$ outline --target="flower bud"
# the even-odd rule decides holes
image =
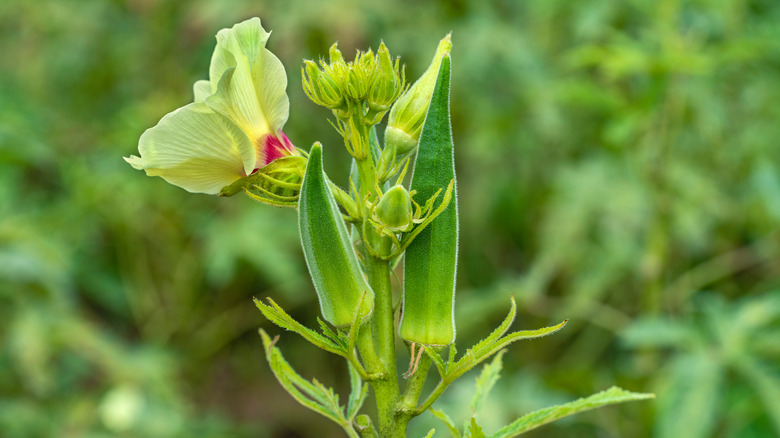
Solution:
[[[396,100],[404,89],[404,78],[403,74],[399,69],[399,60],[394,63],[387,48],[384,43],[381,43],[376,55],[377,64],[368,93],[367,100],[370,109],[378,115],[377,123],[384,114]]]
[[[305,66],[302,71],[303,83],[303,87],[304,91],[313,102],[317,104],[333,110],[344,108],[344,93],[341,78],[336,74],[334,70],[329,68],[322,70],[311,60],[304,61]]]
[[[412,206],[410,194],[402,185],[396,185],[384,193],[375,210],[376,218],[389,229],[395,232],[401,231],[409,227],[412,222]]]
[[[367,95],[369,86],[373,77],[375,68],[375,58],[373,53],[370,49],[369,51],[362,53],[358,51],[353,62],[349,64],[348,77],[345,88],[348,96],[356,101],[361,101],[365,99]]]
[[[446,35],[440,42],[431,64],[426,71],[394,104],[390,112],[386,133],[386,147],[401,147],[395,154],[399,155],[400,149],[409,148],[409,141],[404,145],[393,143],[387,139],[388,132],[392,127],[406,134],[413,139],[415,147],[431,100],[443,55],[450,53],[452,46],[450,35]],[[389,138],[394,141],[399,141],[400,136],[396,133],[392,133]]]

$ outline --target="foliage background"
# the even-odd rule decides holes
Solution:
[[[504,378],[480,416],[489,431],[534,408],[583,396],[616,384],[631,390],[657,392],[658,400],[593,411],[528,435],[539,437],[767,437],[780,435],[780,104],[780,5],[774,0],[550,0],[365,2],[356,0],[304,1],[6,0],[0,4],[0,432],[3,437],[175,437],[340,436],[339,429],[296,405],[274,381],[262,357],[258,326],[278,334],[251,305],[251,297],[271,296],[301,320],[313,323],[317,308],[298,244],[294,213],[261,206],[245,198],[222,199],[189,193],[131,169],[120,157],[134,153],[139,135],[170,111],[190,101],[192,82],[205,77],[216,31],[254,15],[274,32],[269,45],[287,67],[292,111],[285,131],[300,148],[320,139],[327,149],[326,167],[334,180],[345,181],[347,159],[325,111],[306,100],[299,85],[301,58],[319,58],[336,39],[345,53],[384,42],[405,61],[410,79],[425,69],[439,38],[453,30],[454,86],[452,100],[462,218],[457,310],[458,345],[467,346],[500,322],[512,293],[522,305],[516,327],[532,328],[570,318],[570,325],[556,336],[515,346],[504,357]],[[300,372],[344,389],[344,364],[284,333],[280,345]],[[440,405],[466,419],[475,374],[447,392]],[[422,436],[435,421],[426,413],[413,426],[412,436]]]

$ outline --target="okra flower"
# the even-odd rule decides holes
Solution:
[[[145,170],[148,176],[158,176],[190,192],[216,194],[223,188],[265,166],[278,158],[300,154],[281,130],[289,115],[289,102],[286,92],[287,80],[285,70],[279,59],[264,47],[270,34],[263,29],[259,18],[253,18],[217,33],[217,44],[211,59],[209,79],[196,82],[194,86],[195,101],[164,116],[157,125],[144,132],[139,141],[139,155],[124,158],[135,168]]]

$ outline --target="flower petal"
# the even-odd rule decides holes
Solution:
[[[207,80],[200,80],[195,82],[194,87],[193,85],[194,102],[202,102],[214,92],[211,88],[210,82]]]
[[[212,94],[205,102],[213,109],[234,120],[255,142],[268,133],[275,133],[282,128],[289,115],[289,100],[286,94],[287,78],[284,68],[279,59],[264,47],[269,35],[260,24],[260,20],[255,18],[239,24],[230,29],[224,29],[218,33],[218,46],[215,50],[210,71]]]
[[[140,157],[134,156],[124,159],[137,169],[144,169],[149,176],[160,176],[170,183],[181,187],[190,192],[217,194],[223,187],[248,174],[255,168],[256,152],[249,138],[233,123],[225,117],[211,110],[204,103],[192,103],[164,116],[156,126],[145,131],[139,141]]]
[[[216,91],[220,79],[224,73],[228,68],[236,66],[235,55],[242,54],[245,56],[256,56],[258,50],[265,47],[270,34],[263,29],[259,18],[255,17],[235,25],[233,27],[220,30],[216,36],[217,44],[213,53],[210,66],[209,75],[212,88],[212,93]]]

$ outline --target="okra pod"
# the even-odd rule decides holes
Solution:
[[[455,340],[454,305],[458,234],[457,203],[457,186],[455,185],[452,199],[446,209],[427,226],[410,244],[405,251],[403,305],[400,326],[400,336],[407,341],[434,346],[448,345]],[[450,82],[450,56],[446,53],[442,59],[436,83],[421,134],[410,188],[416,191],[416,199],[423,200],[430,198],[440,189],[446,188],[455,178],[454,151],[450,122],[449,98]]]
[[[299,197],[299,229],[306,262],[317,293],[323,317],[334,326],[343,327],[352,324],[358,311],[360,320],[364,320],[373,310],[374,295],[361,270],[353,247],[349,239],[346,227],[340,211],[328,186],[322,163],[322,146],[316,142],[311,150]]]

